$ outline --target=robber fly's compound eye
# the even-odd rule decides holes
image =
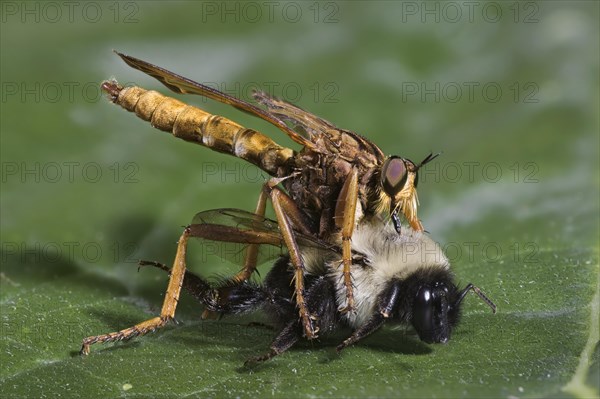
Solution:
[[[389,157],[382,166],[381,183],[384,190],[392,199],[396,194],[402,190],[407,180],[408,174],[408,170],[407,165],[404,159],[397,157]]]

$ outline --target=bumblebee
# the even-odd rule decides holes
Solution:
[[[424,233],[403,229],[401,234],[377,217],[359,224],[352,235],[352,272],[355,295],[356,312],[339,312],[347,299],[339,249],[305,236],[301,253],[307,267],[304,296],[308,310],[320,334],[332,333],[342,327],[350,327],[354,332],[336,347],[338,352],[375,332],[385,323],[410,324],[425,343],[447,343],[460,319],[461,306],[467,293],[472,290],[496,312],[496,306],[472,283],[461,289],[456,286],[449,262],[440,246]],[[214,284],[192,272],[186,270],[182,287],[203,304],[209,312],[225,315],[235,315],[263,309],[279,331],[266,354],[249,359],[247,363],[262,362],[283,353],[303,337],[304,331],[298,313],[293,289],[294,269],[288,256],[281,256],[261,283],[226,279]],[[194,221],[215,220],[214,211],[220,214],[219,224],[223,222],[223,215],[229,215],[237,233],[234,238],[221,236],[222,241],[241,240],[241,220],[245,217],[243,211],[223,209],[199,213]],[[204,222],[195,224],[195,237],[214,237],[216,232],[230,227]],[[277,225],[275,221],[263,219],[264,231]],[[246,225],[256,224],[255,215],[248,213]],[[168,272],[170,268],[157,263],[151,263]]]

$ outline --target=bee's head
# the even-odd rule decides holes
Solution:
[[[460,290],[450,280],[444,279],[424,284],[418,289],[413,303],[412,316],[412,323],[421,340],[427,343],[445,343],[449,340],[452,328],[457,324],[460,314],[460,310],[461,304],[466,294],[471,290],[478,294],[480,298],[490,306],[495,314],[496,307],[479,289],[471,284],[468,284],[464,289]]]
[[[403,214],[414,231],[423,231],[423,227],[420,222],[417,216],[418,199],[417,195],[418,175],[419,168],[436,158],[439,154],[434,155],[430,153],[421,163],[417,165],[411,161],[407,159],[395,156],[391,156],[384,161],[381,170],[381,178],[380,182],[382,190],[389,198],[391,203],[390,210],[391,217],[395,219],[399,210]]]
[[[449,340],[452,327],[457,323],[460,310],[460,301],[456,300],[458,291],[456,286],[451,283],[438,281],[430,284],[425,284],[418,290],[415,299],[414,297],[412,323],[421,340],[427,343],[445,343]]]

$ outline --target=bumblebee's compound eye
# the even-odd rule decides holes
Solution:
[[[434,288],[427,286],[422,286],[418,292],[413,307],[413,324],[421,340],[427,343],[444,343],[448,341],[449,337],[449,328],[447,315],[448,311],[447,298],[447,289],[441,286]]]
[[[418,291],[413,307],[413,325],[422,340],[428,343],[433,343],[433,336],[432,332],[434,328],[433,321],[433,300],[430,288],[425,286]]]
[[[394,198],[397,193],[401,191],[407,181],[408,173],[408,169],[405,160],[399,157],[389,157],[384,163],[382,167],[381,178],[381,183],[384,190],[390,197]]]

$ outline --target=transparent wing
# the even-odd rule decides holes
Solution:
[[[332,129],[339,130],[335,125],[297,106],[286,101],[272,96],[262,91],[254,91],[253,98],[261,104],[267,107],[269,113],[284,121],[288,122],[293,126],[295,130],[306,136],[310,140],[314,142],[316,137],[323,134]]]
[[[201,212],[195,215],[189,228],[191,237],[205,241],[210,247],[210,252],[233,263],[242,265],[247,247],[251,244],[260,244],[258,254],[258,265],[287,253],[285,243],[276,221],[245,211],[238,209],[223,208]],[[300,248],[314,248],[339,253],[339,248],[326,243],[314,237],[295,232],[295,238]]]
[[[228,104],[251,114],[269,122],[277,127],[289,136],[293,140],[298,143],[309,148],[313,148],[314,144],[291,129],[281,120],[274,115],[254,105],[184,77],[168,70],[139,59],[115,51],[128,65],[149,75],[155,78],[171,90],[177,93],[186,94],[198,94],[222,103]]]
[[[348,156],[347,152],[352,149],[358,153],[363,153],[372,154],[382,162],[385,156],[381,150],[373,143],[360,135],[348,130],[338,128],[333,124],[299,107],[284,100],[273,97],[266,93],[261,91],[255,91],[252,96],[261,104],[267,107],[269,113],[280,119],[292,125],[294,129],[313,143],[319,143],[325,140],[331,144],[326,146],[328,150],[337,153],[339,149]]]

